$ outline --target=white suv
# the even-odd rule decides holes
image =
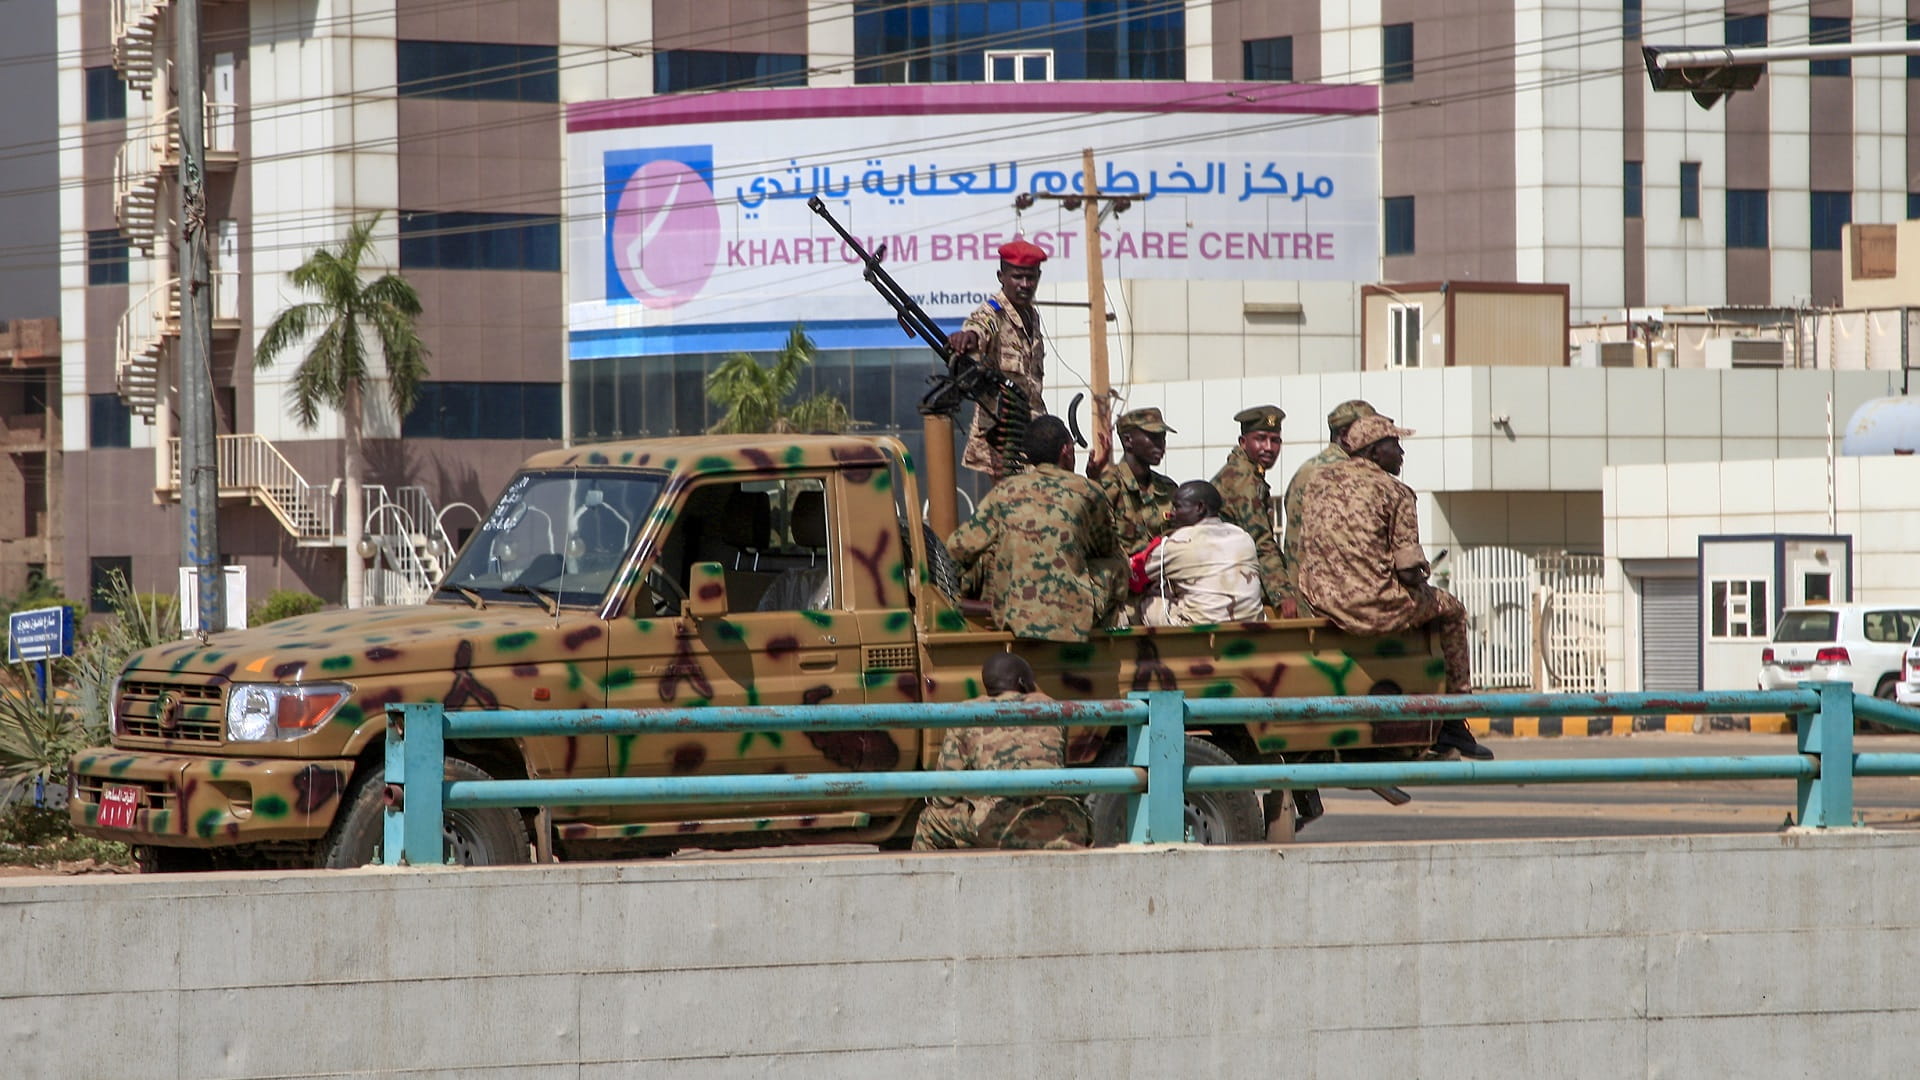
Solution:
[[[1857,692],[1891,700],[1902,683],[1903,667],[1910,654],[1910,645],[1920,634],[1920,607],[1844,604],[1840,605],[1789,608],[1782,612],[1770,644],[1763,652],[1759,683],[1762,690],[1792,689],[1803,681],[1851,681]],[[1914,693],[1920,696],[1920,683],[1914,684]]]
[[[1896,689],[1896,698],[1900,704],[1911,706],[1920,706],[1920,631],[1917,631],[1905,652],[1902,668],[1901,678]]]

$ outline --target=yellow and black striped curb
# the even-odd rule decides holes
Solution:
[[[1529,717],[1468,720],[1469,727],[1477,735],[1499,735],[1528,738],[1540,737],[1627,735],[1639,733],[1683,733],[1746,732],[1764,734],[1792,733],[1795,729],[1793,720],[1785,714],[1747,715],[1596,716],[1592,717]]]

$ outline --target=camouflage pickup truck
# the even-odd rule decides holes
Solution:
[[[72,763],[71,817],[83,833],[136,844],[148,868],[361,865],[371,860],[382,829],[384,706],[434,699],[453,709],[643,707],[966,700],[980,695],[981,662],[1009,648],[1029,658],[1045,690],[1058,698],[1116,698],[1136,689],[1182,689],[1197,697],[1433,692],[1443,684],[1442,666],[1425,635],[1358,639],[1315,619],[1102,632],[1083,645],[1022,641],[990,628],[956,593],[952,563],[923,521],[920,487],[906,449],[894,439],[841,436],[715,436],[600,445],[539,454],[508,483],[427,605],[329,612],[157,647],[131,657],[114,693],[112,746],[85,750]],[[876,732],[539,738],[450,745],[449,778],[588,777],[930,769],[940,732]],[[553,807],[547,841],[561,857],[600,857],[805,841],[905,843],[918,801],[865,799],[748,806]],[[1412,755],[1432,742],[1434,724],[1418,722],[1312,726],[1236,725],[1193,731],[1188,754],[1200,764],[1295,760],[1303,756]],[[494,809],[451,812],[447,828],[452,852],[471,864],[527,861],[540,814]],[[1219,842],[1260,840],[1264,821],[1256,796],[1196,793],[1189,815],[1202,839]],[[1076,763],[1115,759],[1123,733],[1084,730],[1071,739]],[[1110,796],[1093,806],[1102,833],[1117,836],[1122,807]]]

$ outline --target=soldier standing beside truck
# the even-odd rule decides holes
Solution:
[[[1096,480],[1113,505],[1122,555],[1142,551],[1152,539],[1167,534],[1174,527],[1168,518],[1176,485],[1172,479],[1153,470],[1165,456],[1166,435],[1174,430],[1166,425],[1160,409],[1148,407],[1127,411],[1115,424],[1123,454],[1119,460],[1108,463]]]
[[[982,366],[1010,377],[1025,393],[1034,417],[1045,414],[1041,393],[1046,349],[1034,299],[1047,253],[1039,246],[1018,238],[998,248],[1000,291],[976,308],[965,321],[962,329],[948,338],[947,345],[955,354],[977,354]],[[994,422],[992,411],[977,404],[962,461],[964,467],[989,474],[996,483],[1007,474],[1007,466],[989,431]]]
[[[1036,849],[1072,849],[1090,846],[1091,821],[1081,800],[1065,796],[1018,797],[950,796],[929,799],[916,827],[912,847],[917,850],[965,848]],[[1066,768],[1066,729],[1056,725],[1028,727],[972,727],[947,730],[936,766],[941,771]],[[996,653],[981,668],[981,683],[991,701],[1053,701],[1038,689],[1034,672],[1026,660],[1012,653]]]
[[[1030,468],[995,485],[981,501],[973,517],[949,537],[946,547],[963,572],[985,564],[985,598],[991,603],[994,624],[1020,638],[1072,642],[1087,641],[1095,627],[1105,624],[1125,593],[1125,579],[1111,507],[1106,497],[1091,481],[1074,473],[1074,447],[1065,424],[1055,416],[1035,418],[1027,433],[1026,450]]]

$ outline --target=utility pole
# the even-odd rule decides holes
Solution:
[[[1093,149],[1083,149],[1083,194],[1069,195],[1044,193],[1024,194],[1015,199],[1016,210],[1025,210],[1037,199],[1058,200],[1066,211],[1083,210],[1089,316],[1089,378],[1094,436],[1087,473],[1095,478],[1112,458],[1111,388],[1108,367],[1103,257],[1100,242],[1100,223],[1108,213],[1120,214],[1132,206],[1135,195],[1104,196],[1099,190]]]
[[[204,116],[200,54],[200,0],[175,0],[175,60],[173,81],[179,139],[178,205],[179,257],[177,261],[181,329],[178,352],[181,424],[179,481],[182,512],[182,559],[197,572],[196,609],[202,634],[225,630],[224,577],[218,562],[218,485],[211,377],[212,298],[207,235],[207,211],[204,183]]]

